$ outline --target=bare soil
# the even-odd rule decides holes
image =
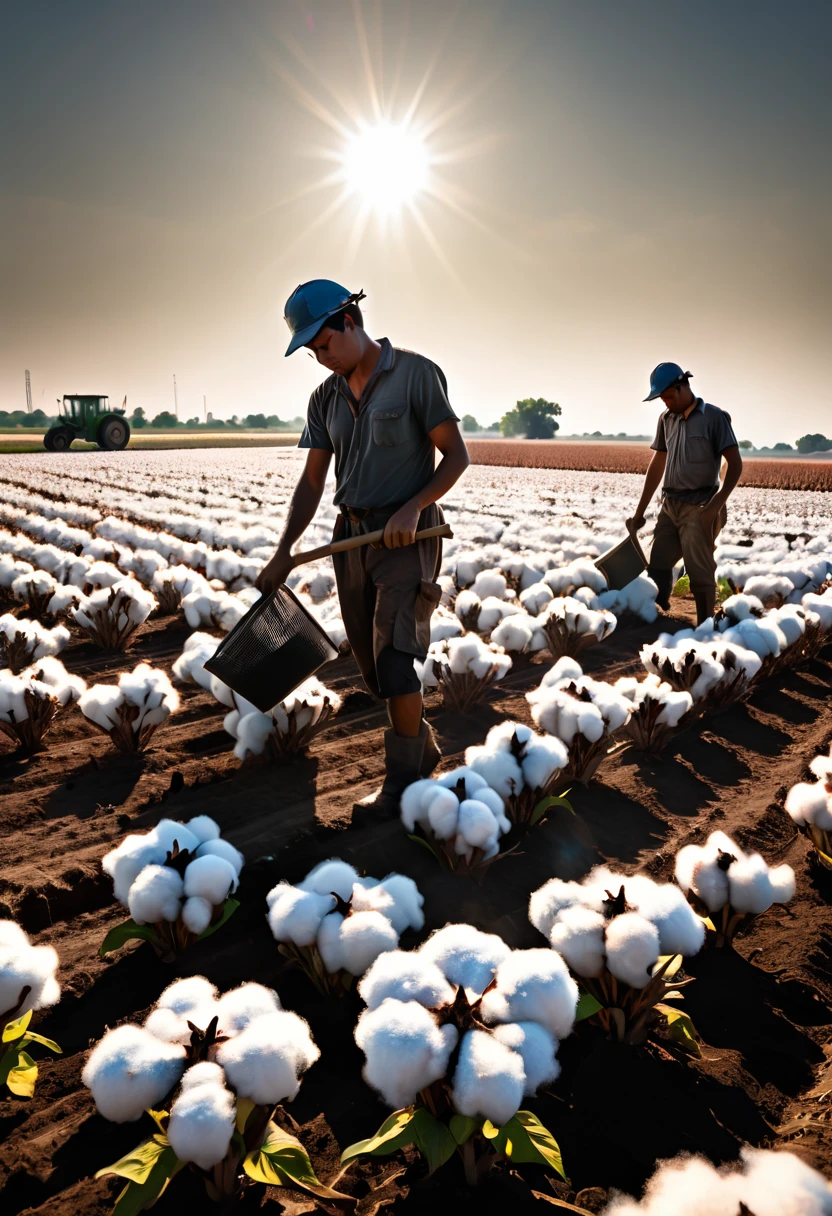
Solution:
[[[266,926],[264,894],[281,878],[297,881],[320,859],[339,855],[374,876],[400,869],[416,878],[426,898],[426,933],[452,919],[500,933],[515,947],[544,944],[525,915],[529,893],[552,875],[577,879],[599,861],[669,879],[676,849],[718,827],[797,872],[797,894],[790,905],[761,917],[731,952],[706,952],[690,962],[686,1004],[704,1041],[702,1060],[678,1061],[656,1048],[616,1048],[585,1025],[561,1046],[562,1076],[550,1092],[529,1103],[560,1142],[570,1186],[551,1181],[532,1166],[496,1177],[477,1197],[466,1190],[454,1161],[432,1180],[409,1154],[351,1168],[337,1185],[358,1199],[358,1213],[521,1210],[544,1203],[534,1193],[572,1198],[585,1188],[638,1190],[659,1159],[687,1150],[730,1161],[745,1142],[793,1149],[832,1173],[830,1030],[832,1026],[832,875],[819,868],[782,808],[785,793],[832,738],[832,647],[819,658],[767,684],[741,705],[697,721],[652,762],[624,749],[600,767],[595,781],[572,792],[576,816],[560,810],[521,841],[517,852],[492,866],[481,884],[446,873],[393,822],[354,811],[354,803],[379,783],[384,709],[363,690],[352,659],[340,658],[320,674],[345,697],[343,708],[304,758],[287,767],[238,763],[222,726],[224,710],[206,692],[186,687],[181,711],[159,730],[149,751],[136,762],[114,753],[106,737],[91,733],[76,710],[59,717],[45,752],[28,760],[0,751],[0,915],[15,917],[40,942],[52,942],[61,955],[62,1002],[35,1017],[35,1025],[63,1046],[62,1057],[43,1058],[35,1099],[0,1098],[0,1212],[60,1216],[101,1216],[111,1210],[118,1184],[91,1176],[150,1133],[150,1124],[113,1125],[99,1117],[79,1079],[85,1053],[109,1026],[143,1017],[163,987],[178,975],[204,973],[223,990],[250,979],[276,987],[284,1004],[307,1017],[322,1052],[290,1110],[322,1180],[334,1180],[341,1148],[377,1129],[386,1112],[360,1077],[362,1058],[351,1036],[361,1004],[353,992],[336,1005],[323,1002],[300,974],[287,968]],[[97,949],[108,929],[126,918],[100,869],[100,857],[128,832],[148,828],[161,817],[186,818],[209,813],[246,856],[239,911],[224,929],[167,968],[144,943],[100,960]],[[428,710],[450,766],[501,717],[530,720],[524,693],[537,683],[550,659],[518,662],[486,704],[465,715],[444,714],[437,700]],[[168,667],[189,635],[179,617],[150,622],[126,655],[106,655],[77,640],[63,656],[69,669],[91,680],[111,679],[143,658]],[[606,678],[639,671],[638,650],[660,627],[622,621],[610,639],[587,654],[585,668]],[[316,1201],[302,1194],[260,1189],[241,1210],[296,1213],[316,1211]],[[155,1210],[211,1212],[196,1177],[179,1176]],[[690,604],[675,600],[670,628],[689,624]]]

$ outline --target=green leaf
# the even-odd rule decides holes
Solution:
[[[9,1042],[21,1037],[30,1023],[33,1011],[29,1010],[16,1020],[7,1023],[3,1031],[2,1038],[2,1042]]]
[[[582,991],[580,994],[577,1006],[575,1021],[578,1022],[587,1019],[591,1017],[604,1007],[590,992]]]
[[[258,1182],[273,1186],[299,1187],[325,1199],[346,1200],[352,1198],[323,1185],[316,1176],[307,1152],[299,1141],[273,1123],[269,1123],[266,1138],[260,1148],[248,1153],[243,1162],[243,1168],[247,1176]]]
[[[238,1097],[237,1100],[235,1121],[236,1129],[239,1133],[243,1133],[250,1114],[256,1104],[251,1099]]]
[[[699,1035],[689,1015],[683,1011],[667,1005],[658,1004],[654,1007],[666,1018],[669,1037],[690,1054],[696,1057],[701,1057],[701,1050],[699,1044]]]
[[[690,592],[690,580],[689,576],[685,575],[678,579],[671,593],[672,596],[679,597],[688,595]]]
[[[23,1037],[21,1041],[21,1045],[27,1044],[31,1042],[37,1043],[58,1054],[62,1054],[62,1050],[56,1042],[33,1032],[27,1032]]]
[[[451,1117],[449,1126],[450,1131],[458,1145],[465,1144],[479,1127],[479,1120],[466,1116],[456,1114]]]
[[[415,1144],[425,1158],[431,1174],[449,1159],[456,1150],[457,1141],[445,1124],[439,1122],[424,1108],[411,1107],[394,1113],[385,1122],[374,1136],[349,1146],[341,1156],[342,1166],[360,1155],[385,1156],[408,1144]]]
[[[9,1069],[5,1079],[9,1090],[16,1096],[29,1098],[33,1096],[38,1073],[37,1065],[25,1051],[20,1050],[10,1053],[16,1056],[13,1067]]]
[[[167,1150],[171,1152],[168,1140],[164,1133],[157,1133],[112,1165],[101,1169],[95,1175],[95,1179],[113,1174],[139,1184],[145,1183]]]
[[[118,1196],[113,1212],[113,1216],[134,1216],[152,1206],[166,1189],[171,1179],[183,1168],[184,1164],[178,1160],[172,1148],[168,1145],[155,1163],[145,1181],[140,1183],[131,1180]]]
[[[234,899],[230,897],[225,901],[221,915],[217,922],[211,925],[207,928],[197,937],[196,941],[201,941],[210,936],[223,926],[240,906],[240,901]]]
[[[543,816],[547,811],[554,807],[565,807],[570,813],[575,814],[574,808],[566,796],[572,791],[568,790],[562,795],[552,795],[548,796],[542,800],[535,807],[530,818],[530,825],[536,824]]]
[[[652,970],[652,975],[655,976],[661,971],[663,980],[670,980],[680,969],[682,965],[683,959],[681,954],[660,956]],[[667,964],[666,969],[662,970],[665,964]]]
[[[99,950],[99,956],[103,958],[107,954],[121,947],[129,941],[134,939],[138,939],[152,942],[161,948],[162,944],[153,928],[147,925],[138,925],[133,920],[129,919],[108,932]]]
[[[439,854],[435,847],[424,837],[417,834],[407,833],[407,838],[421,845],[425,848],[439,861]]]
[[[423,1108],[418,1111],[411,1125],[416,1130],[415,1142],[427,1162],[429,1171],[431,1175],[452,1157],[457,1147],[457,1142],[447,1125],[439,1121],[428,1111]]]
[[[541,1164],[553,1170],[568,1182],[564,1170],[559,1146],[552,1135],[532,1112],[521,1110],[501,1128],[493,1143],[496,1150],[504,1153],[514,1164],[527,1162]]]

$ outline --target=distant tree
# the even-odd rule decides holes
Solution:
[[[743,440],[738,443],[739,448],[743,450],[753,450],[754,446],[751,440]]]
[[[279,416],[273,414],[266,417],[265,424],[267,428],[278,428],[284,426],[279,417]]]
[[[783,442],[779,442],[774,445],[772,450],[777,451],[790,451],[794,450],[791,444]]]
[[[528,439],[551,439],[560,426],[554,419],[562,413],[560,405],[543,399],[528,398],[517,402],[515,408],[504,415],[500,424],[501,433],[507,437],[522,435]]]
[[[798,439],[795,444],[797,451],[802,453],[821,452],[832,450],[832,440],[819,433],[805,435]]]
[[[480,424],[474,416],[470,414],[464,414],[462,421],[462,427],[464,432],[475,432],[481,430]]]
[[[188,427],[198,427],[200,424],[200,420],[198,416],[187,420],[185,424]]]
[[[252,414],[245,417],[244,422],[244,426],[251,428],[265,429],[267,425],[266,416],[262,413]]]
[[[156,415],[151,421],[150,425],[155,428],[166,429],[171,429],[179,425],[176,416],[172,412],[165,410]]]
[[[616,438],[621,439],[625,439],[628,437],[627,436],[626,432],[618,432]]]
[[[131,428],[136,429],[141,429],[147,426],[148,422],[145,411],[142,407],[136,407],[130,416],[129,420]]]

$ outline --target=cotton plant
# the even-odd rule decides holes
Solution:
[[[152,588],[153,581],[156,574],[165,570],[169,565],[167,559],[155,550],[138,548],[139,549],[125,549],[119,556],[116,563],[121,571],[132,575],[147,588]]]
[[[633,703],[610,684],[585,676],[576,659],[564,656],[545,674],[538,688],[526,694],[533,720],[543,731],[558,738],[567,748],[569,760],[564,777],[587,784],[600,764],[612,749],[614,736],[626,725],[633,711]]]
[[[321,1057],[305,1019],[283,1008],[276,992],[257,983],[246,983],[221,995],[205,977],[195,976],[175,981],[164,990],[143,1024],[124,1024],[108,1031],[92,1050],[80,1075],[102,1117],[113,1123],[137,1122],[145,1113],[155,1123],[153,1133],[124,1158],[98,1171],[96,1177],[115,1175],[127,1181],[113,1211],[138,1212],[153,1205],[177,1173],[188,1167],[203,1180],[208,1198],[229,1211],[252,1184],[280,1185],[304,1189],[324,1200],[347,1199],[319,1182],[303,1145],[279,1124],[278,1106],[297,1097],[304,1073]]]
[[[14,921],[0,918],[0,1086],[5,1085],[13,1096],[29,1098],[33,1096],[39,1067],[27,1050],[37,1044],[56,1054],[61,1054],[61,1048],[52,1040],[29,1029],[34,1012],[54,1006],[60,999],[60,987],[55,976],[59,963],[57,952],[50,946],[33,946],[25,931]]]
[[[740,1160],[718,1168],[703,1157],[684,1155],[661,1163],[647,1183],[641,1201],[617,1193],[602,1210],[601,1216],[752,1216],[832,1216],[832,1185],[798,1155],[785,1151],[745,1147],[740,1150]]]
[[[282,954],[301,969],[323,995],[342,996],[382,953],[398,949],[400,935],[409,929],[420,931],[424,926],[423,897],[412,879],[392,872],[383,880],[360,876],[353,866],[337,858],[320,863],[296,886],[281,880],[267,895],[269,926]]]
[[[35,568],[32,563],[20,557],[16,557],[9,553],[3,552],[0,556],[0,588],[11,594],[11,588],[16,579],[22,576],[31,577],[35,575]]]
[[[215,628],[227,633],[239,622],[248,610],[250,603],[240,596],[223,590],[217,590],[208,586],[194,590],[183,596],[181,603],[187,623],[192,629]]]
[[[69,616],[88,636],[96,646],[106,650],[123,651],[140,627],[157,607],[156,598],[133,577],[126,578],[119,572],[120,580],[106,587],[102,587],[83,598],[78,605],[70,609]]]
[[[487,784],[503,801],[506,815],[515,827],[526,828],[533,826],[552,808],[564,806],[571,811],[564,775],[570,762],[567,747],[561,740],[550,735],[538,734],[525,724],[508,720],[499,723],[490,729],[483,744],[467,747],[465,754],[465,766],[485,780]]]
[[[770,867],[759,853],[746,853],[722,831],[714,831],[703,846],[692,844],[683,847],[676,856],[674,870],[676,881],[691,905],[703,918],[714,944],[719,947],[732,947],[735,935],[776,904],[785,904],[791,900],[795,891],[795,877],[792,868],[786,864]]]
[[[179,563],[174,565],[167,565],[156,570],[150,582],[150,589],[156,598],[159,606],[158,611],[161,616],[173,615],[179,611],[184,597],[195,592],[202,592],[210,590],[210,585],[205,577],[184,564]]]
[[[431,629],[430,640],[432,644],[461,636],[465,631],[465,627],[456,614],[440,604],[434,612],[431,618]]]
[[[822,865],[828,869],[832,869],[832,746],[829,754],[815,757],[810,764],[810,770],[817,779],[813,782],[801,782],[792,786],[787,795],[784,806],[795,825],[808,836]]]
[[[118,751],[129,754],[140,752],[146,749],[159,726],[180,707],[179,693],[174,689],[166,672],[141,662],[130,672],[121,673],[116,685],[96,684],[89,686],[78,702],[79,709],[89,724],[96,730],[108,736]]]
[[[632,714],[622,729],[622,735],[630,739],[636,748],[649,755],[656,755],[662,750],[693,708],[693,697],[689,692],[677,690],[654,674],[648,674],[642,679],[631,677],[620,677],[613,686],[616,691],[631,701],[634,707]]]
[[[17,674],[37,660],[50,656],[57,656],[65,649],[71,637],[69,629],[60,624],[48,629],[38,621],[18,618],[9,613],[0,615],[0,664],[9,668],[13,674]]]
[[[592,594],[597,595],[607,590],[606,578],[589,558],[578,558],[563,566],[545,571],[542,581],[548,585],[556,597],[568,596],[582,588],[588,588]]]
[[[43,749],[45,737],[61,709],[79,700],[87,688],[83,679],[69,674],[59,659],[45,656],[17,676],[9,671],[0,671],[0,732],[13,741],[23,755],[30,755]]]
[[[486,643],[474,632],[431,644],[425,662],[414,661],[424,692],[439,688],[444,708],[462,712],[485,699],[494,685],[504,678],[512,666],[512,659],[503,649],[493,643]]]
[[[658,643],[642,646],[640,657],[645,670],[678,690],[689,692],[700,711],[723,708],[747,696],[762,666],[762,659],[752,650],[729,639],[727,635],[715,634],[711,631],[707,640],[693,636],[690,630],[677,635],[660,635]]]
[[[522,607],[515,601],[489,595],[482,601],[472,589],[465,589],[457,595],[454,607],[455,613],[466,629],[473,632],[490,633],[507,617],[524,612]]]
[[[221,836],[219,825],[209,817],[201,814],[185,823],[164,819],[148,832],[128,835],[102,858],[102,870],[112,879],[114,898],[130,912],[130,919],[109,931],[99,951],[102,957],[134,939],[149,941],[158,955],[168,961],[198,940],[206,938],[221,928],[240,905],[234,897],[244,863],[243,854]]]
[[[561,957],[547,949],[511,950],[501,938],[465,924],[450,924],[437,931],[415,952],[394,951],[380,956],[359,983],[358,991],[366,1007],[357,1021],[354,1039],[365,1055],[364,1079],[394,1111],[374,1136],[349,1146],[342,1155],[343,1165],[361,1156],[384,1156],[410,1143],[420,1151],[432,1173],[458,1152],[469,1186],[479,1183],[500,1161],[512,1165],[531,1161],[564,1176],[560,1152],[550,1132],[523,1105],[524,1099],[551,1085],[561,1072],[557,1056],[560,1041],[573,1031],[579,991]]]
[[[618,618],[627,612],[650,624],[658,618],[658,610],[656,602],[659,586],[644,572],[620,590],[602,590],[591,606],[611,610]]]
[[[506,813],[505,801],[483,776],[464,765],[435,778],[420,779],[405,788],[400,801],[400,813],[403,825],[410,838],[428,847],[442,866],[452,872],[466,874],[481,878],[491,864],[501,856],[500,839],[511,830],[512,824]]]
[[[41,569],[37,569],[27,574],[20,574],[12,581],[10,589],[12,597],[21,604],[28,606],[28,610],[35,618],[44,614],[55,591],[59,585],[56,579],[49,573]]]
[[[540,617],[532,615],[528,610],[505,616],[491,632],[490,637],[491,642],[498,645],[506,651],[513,654],[530,654],[549,648],[549,641],[541,623]]]
[[[600,865],[581,882],[566,882],[554,877],[530,895],[529,918],[577,976],[585,994],[580,1013],[602,1027],[616,1041],[638,1045],[661,1030],[662,1041],[668,1040],[691,1054],[699,1054],[697,1036],[688,1016],[666,1002],[681,999],[681,990],[689,981],[674,980],[683,958],[697,954],[705,941],[705,926],[679,888],[671,883],[657,883],[643,875],[623,876]]]
[[[300,685],[288,696],[265,714],[235,695],[233,707],[224,719],[224,728],[235,740],[234,754],[240,759],[263,756],[281,763],[290,761],[302,754],[340,708],[342,703],[341,697],[312,675]]]
[[[606,609],[595,610],[573,596],[553,598],[538,617],[539,624],[546,636],[548,648],[554,659],[567,655],[575,658],[591,645],[604,640],[616,629],[617,621],[613,613]]]

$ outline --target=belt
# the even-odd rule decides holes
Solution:
[[[343,516],[353,523],[361,523],[374,516],[384,516],[385,520],[390,518],[404,503],[401,503],[379,508],[364,508],[350,507],[349,505],[342,503],[339,508]]]

